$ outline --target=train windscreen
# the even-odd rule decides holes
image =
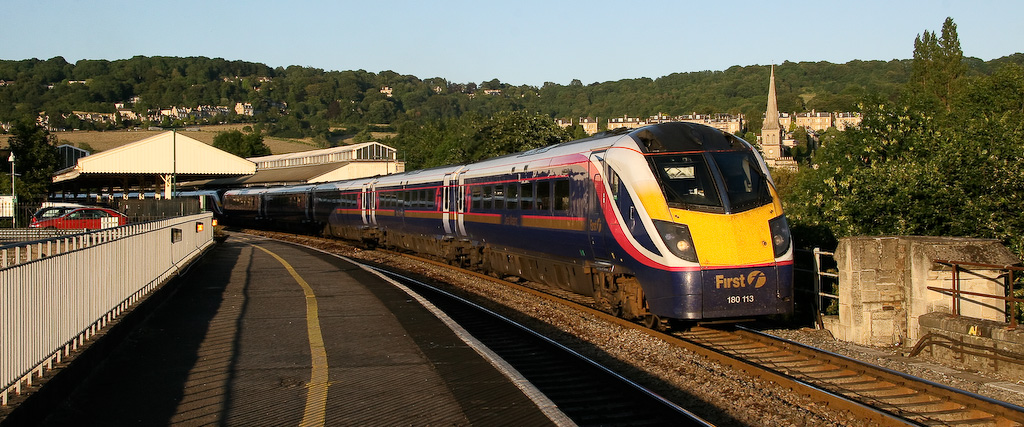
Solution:
[[[751,153],[740,151],[723,151],[710,153],[672,154],[648,156],[660,182],[669,205],[707,211],[736,213],[755,208],[771,202],[767,179],[762,173],[756,160]],[[720,175],[720,182],[715,182],[714,175]]]
[[[702,154],[669,154],[649,157],[660,180],[668,203],[672,205],[680,205],[691,206],[713,211],[722,209],[723,205],[719,197],[717,188]]]
[[[740,212],[768,204],[772,201],[768,186],[768,179],[763,174],[758,163],[752,153],[744,151],[727,151],[725,152],[714,152],[710,155],[715,161],[721,174],[731,213]]]

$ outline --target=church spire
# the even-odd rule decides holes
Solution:
[[[766,112],[761,131],[760,143],[764,157],[769,162],[769,166],[774,165],[776,161],[780,161],[784,157],[783,138],[783,130],[781,129],[775,87],[774,64],[771,69],[771,74]]]
[[[775,85],[774,65],[772,65],[771,70],[769,90],[765,120],[763,126],[762,131],[769,130],[774,131],[780,129],[779,119],[779,115]]]

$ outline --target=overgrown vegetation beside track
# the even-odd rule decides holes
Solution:
[[[963,236],[1000,239],[1024,260],[1024,96],[1024,67],[1009,63],[990,75],[969,75],[963,61],[953,20],[947,20],[940,38],[928,32],[918,39],[913,65],[914,77],[896,100],[872,97],[862,103],[863,124],[823,142],[820,148],[794,178],[783,199],[798,243],[826,246],[837,237],[860,235],[916,235]]]

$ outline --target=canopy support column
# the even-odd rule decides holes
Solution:
[[[173,195],[175,180],[175,174],[166,174],[160,176],[164,182],[164,199],[171,199]]]

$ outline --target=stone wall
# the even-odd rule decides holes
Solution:
[[[919,318],[921,338],[910,355],[924,354],[964,370],[996,373],[1011,378],[1024,378],[1024,328],[1008,330],[1006,323],[982,320],[966,317],[955,317],[941,313],[930,313]]]
[[[996,240],[940,237],[901,236],[897,237],[854,237],[841,239],[835,253],[839,274],[839,321],[825,324],[837,339],[873,346],[913,345],[920,337],[918,318],[930,312],[951,313],[953,297],[927,288],[952,288],[952,272],[949,266],[933,263],[935,259],[1003,265],[1017,264],[1019,260]],[[968,273],[961,273],[960,290],[991,294],[1004,295],[1005,280],[1000,270],[972,270]],[[1002,322],[1005,318],[1005,306],[1000,300],[962,295],[960,314],[976,318]]]

